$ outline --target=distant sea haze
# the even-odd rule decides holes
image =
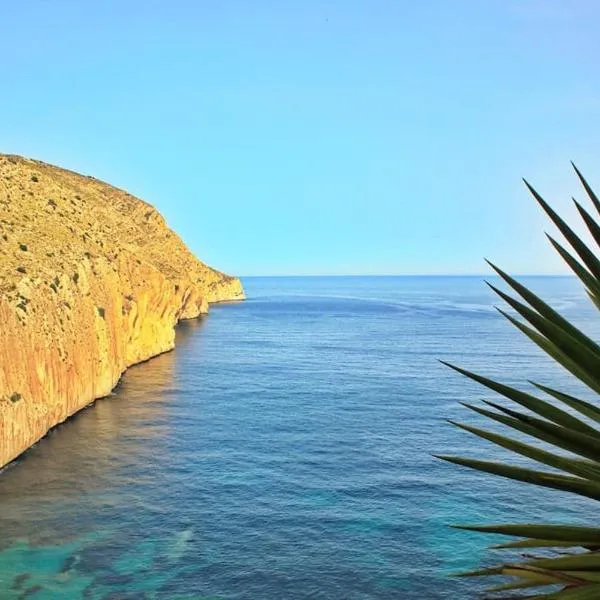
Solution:
[[[244,279],[247,302],[214,306],[209,316],[179,326],[176,350],[129,370],[116,391],[62,425],[0,474],[0,598],[10,600],[207,599],[266,600],[460,600],[474,597],[480,582],[447,577],[449,573],[495,562],[489,538],[448,528],[448,524],[509,521],[584,522],[591,504],[574,496],[557,503],[556,494],[444,464],[432,458],[433,452],[506,459],[504,452],[447,424],[446,419],[477,421],[459,403],[491,397],[486,391],[438,364],[441,358],[515,385],[534,380],[572,391],[576,384],[519,334],[492,307],[497,302],[480,277],[409,277],[265,277]],[[597,314],[573,277],[536,277],[522,280],[590,334],[598,338]]]

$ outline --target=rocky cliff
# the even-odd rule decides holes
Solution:
[[[174,327],[180,319],[194,318],[207,311],[210,302],[241,299],[245,296],[239,280],[214,270],[195,258],[152,206],[98,180],[39,162],[11,155],[0,155],[0,466],[6,464],[45,435],[48,430],[99,397],[110,393],[127,367],[174,348]]]

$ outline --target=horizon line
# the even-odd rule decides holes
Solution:
[[[495,273],[418,273],[385,273],[379,274],[375,273],[357,274],[345,274],[334,273],[330,274],[257,274],[235,275],[239,278],[280,278],[303,277],[307,278],[328,277],[448,277],[499,278],[500,276]],[[571,273],[510,273],[511,276],[518,277],[572,277],[577,278],[575,274]]]

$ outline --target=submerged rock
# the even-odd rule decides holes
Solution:
[[[99,397],[109,394],[127,367],[173,348],[175,338],[174,327],[179,320],[194,318],[206,312],[210,302],[244,299],[241,281],[213,269],[196,259],[153,207],[123,191],[94,179],[37,161],[9,155],[0,155],[0,466],[5,465],[45,435],[47,431]]]

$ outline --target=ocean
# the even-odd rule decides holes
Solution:
[[[531,379],[573,391],[581,388],[493,310],[497,300],[479,277],[284,277],[244,279],[248,301],[214,306],[208,316],[178,327],[176,350],[130,369],[112,395],[98,401],[62,425],[0,473],[0,598],[36,600],[228,600],[450,600],[474,598],[482,582],[448,577],[456,571],[492,564],[504,555],[485,548],[499,539],[449,528],[450,524],[497,522],[586,522],[594,507],[590,501],[470,471],[432,458],[442,453],[524,462],[448,424],[447,419],[483,423],[460,404],[494,396],[438,363],[439,358],[528,389]],[[600,335],[599,318],[575,279],[567,277],[533,277],[520,279],[593,335]]]

